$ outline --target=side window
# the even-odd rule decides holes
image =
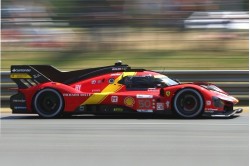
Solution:
[[[122,84],[127,86],[127,85],[131,83],[131,81],[132,77],[130,76],[124,76],[126,77],[122,77],[122,79],[117,82],[120,84]]]
[[[154,77],[150,76],[125,76],[127,77],[123,77],[119,82],[121,84],[123,84],[127,87],[125,88],[132,89],[141,89],[154,88],[155,86]]]

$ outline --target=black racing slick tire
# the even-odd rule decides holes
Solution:
[[[45,118],[57,118],[61,116],[64,108],[64,100],[62,96],[57,90],[49,88],[47,88],[40,90],[35,96],[33,102],[33,106],[35,110],[39,115],[40,117]]]
[[[202,96],[197,90],[189,88],[186,88],[181,90],[175,95],[173,104],[175,113],[178,117],[185,118],[196,118],[200,116],[203,113],[204,109],[204,101]]]

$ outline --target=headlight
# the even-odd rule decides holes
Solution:
[[[224,107],[224,103],[220,98],[213,96],[212,99],[213,105],[216,107],[220,107],[218,108]]]

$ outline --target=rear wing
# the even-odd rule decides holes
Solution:
[[[35,86],[41,83],[49,82],[54,81],[50,78],[56,78],[56,74],[57,76],[61,72],[55,68],[49,65],[12,65],[11,67],[11,71],[10,78],[17,84],[18,88],[25,89],[30,87]]]

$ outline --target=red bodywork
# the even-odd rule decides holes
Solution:
[[[12,107],[13,113],[36,113],[33,107],[34,96],[41,90],[47,88],[55,89],[63,96],[64,104],[64,113],[91,113],[92,108],[87,106],[96,106],[100,105],[105,106],[111,106],[110,110],[106,110],[109,112],[117,112],[121,113],[127,110],[131,112],[158,113],[167,113],[173,111],[173,103],[176,93],[183,89],[188,88],[194,89],[200,93],[204,102],[204,113],[214,114],[220,112],[220,113],[225,112],[225,108],[230,108],[238,102],[238,100],[215,86],[207,83],[193,83],[179,84],[179,83],[172,85],[163,87],[159,86],[146,88],[130,88],[120,81],[127,76],[130,77],[147,77],[147,76],[155,78],[167,78],[166,76],[152,71],[142,70],[128,70],[122,71],[117,67],[113,65],[113,69],[109,72],[84,79],[79,79],[66,84],[66,83],[51,81],[47,81],[35,84],[27,88],[20,88],[19,86],[18,92],[22,94],[25,105],[20,109],[16,106],[13,97],[12,100]],[[15,81],[15,79],[21,79],[20,76],[23,72],[15,72],[12,72],[11,78]],[[221,104],[217,107],[214,103],[214,98],[218,99]],[[104,107],[104,110],[98,110],[104,112],[107,107]],[[99,111],[95,109],[93,112],[97,113]],[[33,79],[34,73],[33,75],[28,73]],[[216,88],[207,88],[210,86]],[[15,70],[14,66],[11,71]],[[41,71],[39,74],[43,74]],[[88,108],[91,108],[89,111]]]

